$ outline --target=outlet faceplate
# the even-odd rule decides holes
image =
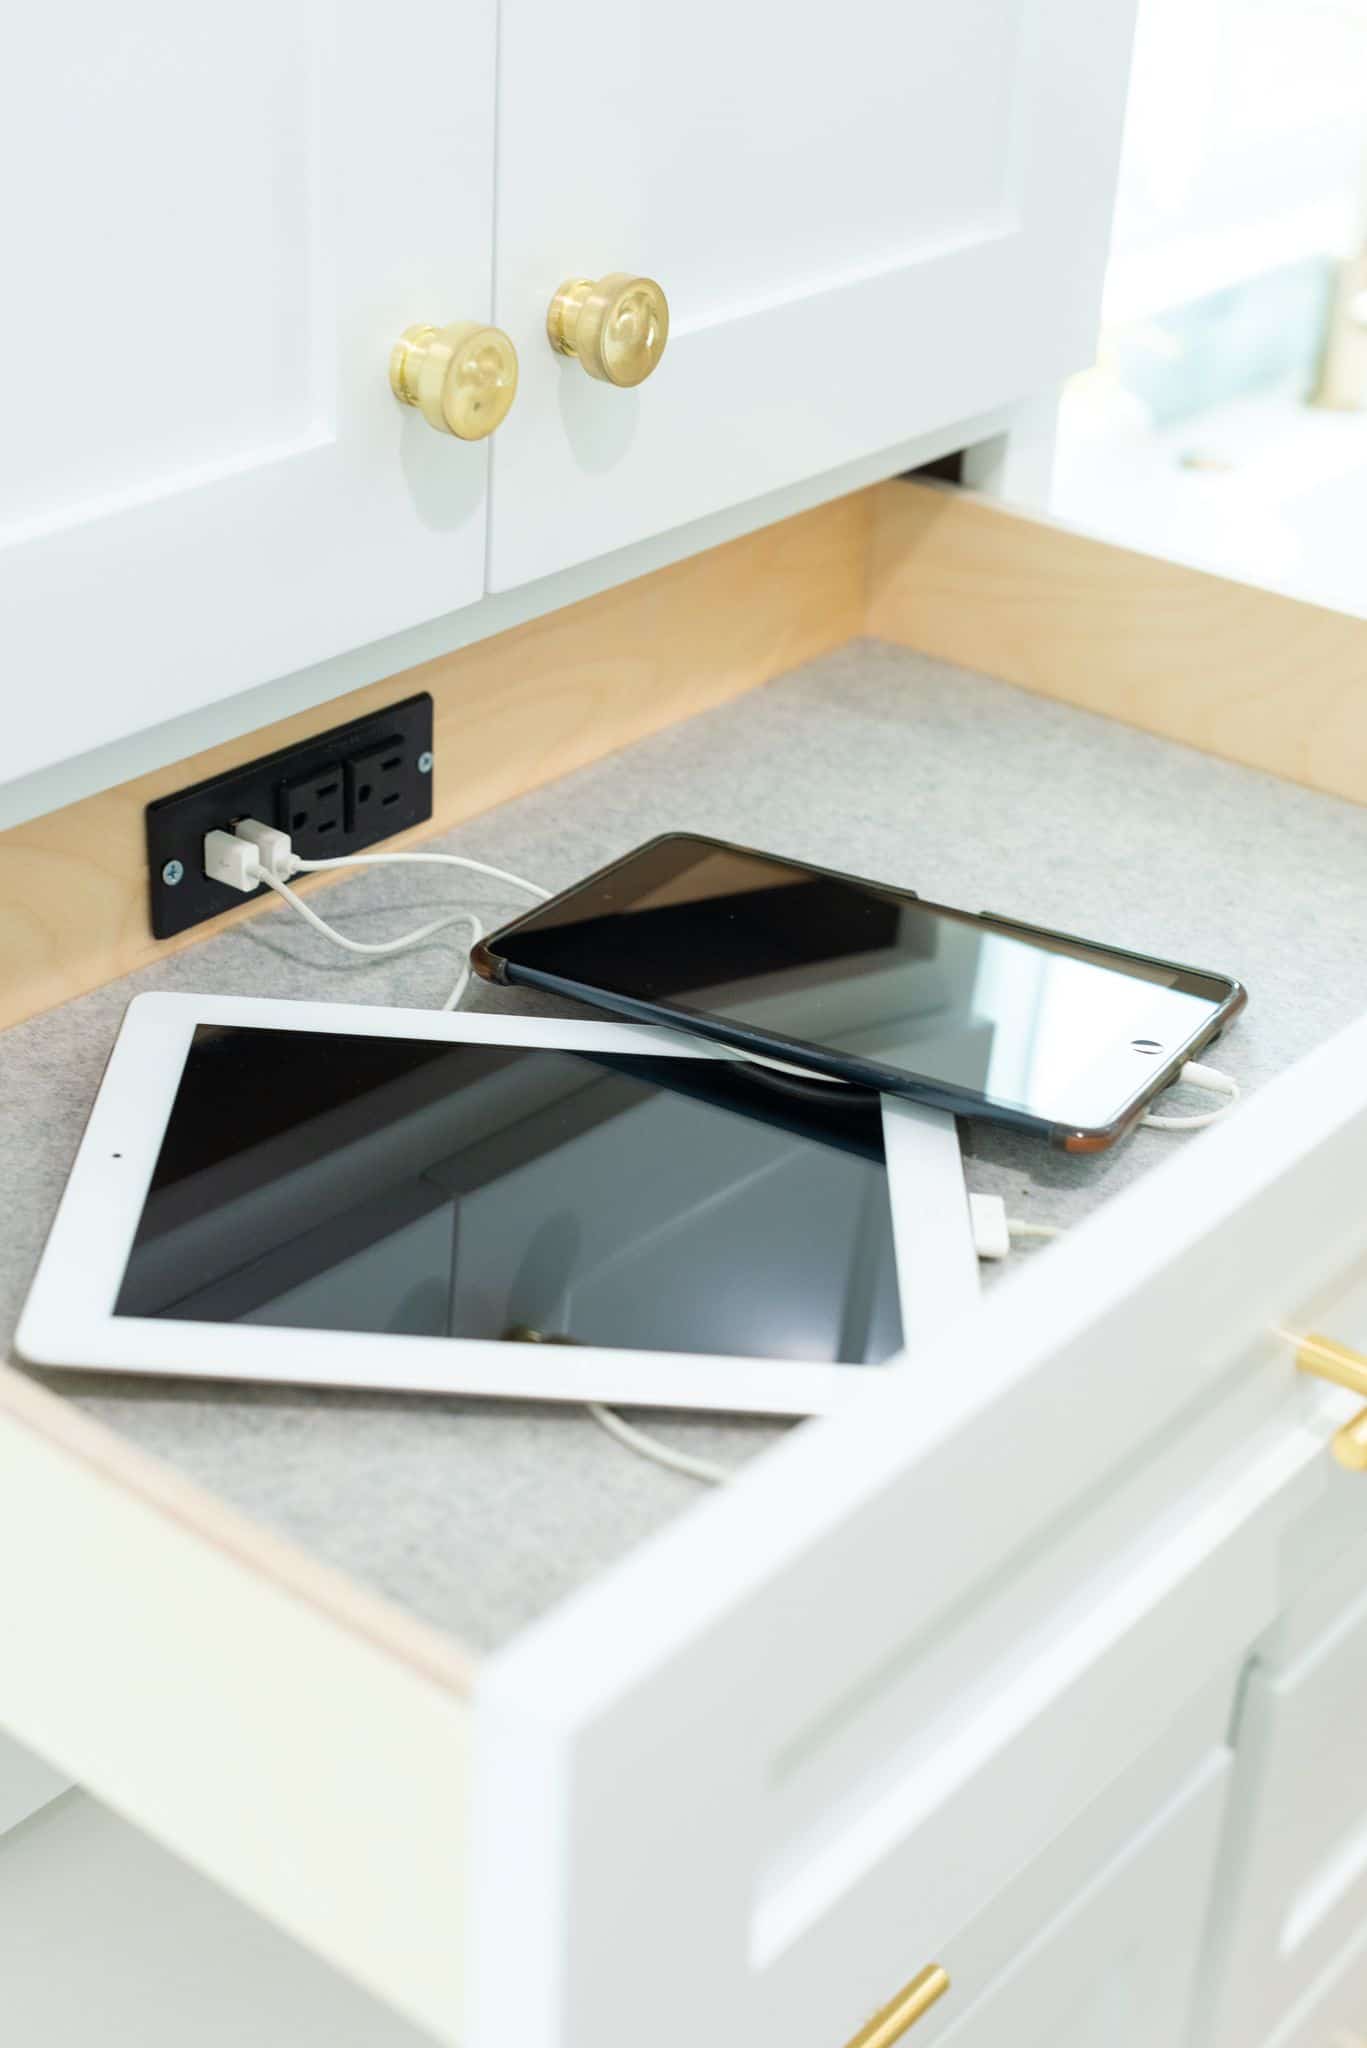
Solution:
[[[433,812],[432,698],[424,693],[171,794],[145,807],[151,923],[155,938],[167,939],[251,899],[204,876],[203,838],[249,815],[290,832],[296,851],[306,858],[328,858],[360,851],[428,819]]]

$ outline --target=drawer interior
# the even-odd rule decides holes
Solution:
[[[1220,1054],[1251,1095],[1367,1008],[1367,961],[1355,939],[1367,884],[1367,809],[1240,768],[917,653],[861,643],[504,808],[442,843],[560,882],[671,824],[692,825],[934,890],[943,900],[993,908],[1240,974],[1251,996]],[[64,1376],[50,1385],[84,1414],[307,1552],[482,1654],[496,1648],[692,1505],[693,1484],[633,1461],[577,1412],[494,1404],[400,1402],[282,1388],[255,1391]],[[287,958],[245,926],[6,1034],[16,1139],[0,1164],[11,1223],[11,1254],[0,1266],[0,1324],[11,1328],[125,1001],[147,986],[317,994],[309,942],[285,938]],[[1062,1160],[1012,1132],[980,1124],[964,1129],[968,1185],[1004,1197],[1011,1213],[1070,1229],[1191,1142],[1147,1131],[1095,1160]],[[718,1462],[742,1464],[786,1433],[760,1420],[663,1421],[665,1437]],[[445,965],[422,954],[369,970],[353,986],[369,998],[423,1007]],[[1054,1255],[1046,1247],[985,1274],[990,1289]],[[813,761],[829,764],[820,812],[807,800]],[[337,909],[366,900],[364,881],[333,892]],[[479,1001],[494,1008],[517,998],[481,987]],[[934,492],[890,485],[920,505]],[[1010,533],[1025,522],[993,510]],[[327,983],[352,994],[350,976]]]
[[[1367,800],[1367,714],[1361,688],[1367,620],[1091,538],[1050,520],[984,503],[967,493],[893,485],[877,493],[871,546],[868,627],[871,634],[1240,763],[1361,803]]]

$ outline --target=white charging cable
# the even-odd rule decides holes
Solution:
[[[298,871],[308,873],[353,867],[406,863],[431,864],[458,867],[506,884],[539,900],[549,900],[551,892],[527,879],[492,865],[468,857],[428,853],[367,855],[300,861]],[[470,928],[471,934],[456,982],[440,1008],[446,1011],[455,1011],[463,999],[471,979],[471,950],[486,934],[481,920],[472,913],[459,913]]]
[[[457,924],[467,926],[470,935],[456,983],[440,1008],[454,1011],[459,1005],[471,980],[470,949],[486,934],[482,921],[472,912],[459,912],[426,925],[392,942],[371,944],[350,939],[331,926],[285,883],[263,872],[261,880],[314,929],[340,947],[354,954],[375,956],[410,951],[429,938]]]
[[[1212,1067],[1191,1060],[1183,1064],[1177,1083],[1205,1090],[1226,1098],[1215,1109],[1188,1115],[1172,1115],[1150,1112],[1141,1119],[1144,1127],[1167,1131],[1189,1131],[1204,1128],[1224,1118],[1239,1102],[1241,1090],[1234,1078]]]
[[[262,884],[276,893],[304,921],[337,946],[355,955],[376,957],[407,952],[454,925],[465,925],[470,935],[456,983],[441,1006],[444,1011],[457,1009],[471,980],[470,950],[484,936],[485,926],[473,912],[458,910],[389,942],[361,942],[339,932],[288,885],[299,874],[366,866],[416,863],[458,867],[503,882],[540,900],[547,900],[551,892],[525,878],[468,857],[431,853],[365,854],[310,861],[294,854],[290,834],[251,818],[240,821],[231,832],[214,831],[206,835],[204,845],[205,871],[211,878],[249,894]]]
[[[615,1410],[603,1404],[591,1402],[586,1404],[589,1413],[600,1426],[620,1444],[639,1455],[677,1473],[711,1485],[727,1484],[735,1475],[726,1467],[710,1460],[675,1449],[628,1422]]]
[[[1017,1241],[1053,1241],[1064,1234],[1062,1227],[1008,1216],[1003,1198],[994,1195],[969,1193],[968,1201],[977,1254],[981,1260],[994,1262],[1006,1259]],[[1226,1117],[1240,1100],[1240,1087],[1233,1077],[1201,1063],[1187,1061],[1179,1072],[1178,1083],[1207,1090],[1227,1098],[1212,1110],[1188,1115],[1171,1115],[1149,1112],[1141,1120],[1143,1126],[1163,1131],[1182,1132],[1202,1129]]]

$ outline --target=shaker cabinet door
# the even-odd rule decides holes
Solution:
[[[504,0],[500,46],[496,315],[523,355],[523,397],[494,454],[490,587],[503,590],[1036,392],[1087,361],[1094,337],[1122,121],[1133,7],[1085,0],[848,0],[842,8],[745,0],[696,0],[688,7],[605,0],[589,14],[544,0]],[[617,387],[547,342],[548,304],[566,279],[653,279],[669,303],[668,346],[643,383]],[[641,300],[626,308],[626,355],[652,314]]]
[[[1367,1687],[1367,1592],[1356,1588],[1321,1636],[1288,1666],[1271,1670],[1256,1662],[1244,1689],[1237,1734],[1233,1827],[1225,1852],[1214,1950],[1209,1962],[1208,2048],[1246,2048],[1276,2038],[1302,2004],[1317,2013],[1319,2030],[1305,2037],[1333,2048],[1336,2024],[1347,2042],[1367,2019],[1362,1950],[1367,1911],[1367,1764],[1362,1753],[1362,1704]],[[1361,1475],[1338,1475],[1346,1486],[1361,1487]]]
[[[12,22],[0,75],[0,168],[6,193],[6,316],[0,335],[0,594],[9,712],[2,777],[25,773],[472,601],[483,589],[487,449],[433,430],[389,390],[390,347],[407,325],[490,318],[495,0],[413,0],[399,16],[349,0],[241,0],[233,8],[188,8],[167,0],[78,1],[74,8],[26,10]]]

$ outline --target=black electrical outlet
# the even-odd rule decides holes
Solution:
[[[295,851],[305,858],[320,858],[344,850],[344,771],[342,762],[334,757],[320,770],[304,776],[292,776],[279,790],[274,815],[263,822],[274,823],[290,833]]]
[[[145,808],[151,921],[154,937],[168,939],[247,900],[241,893],[208,879],[203,872],[203,839],[210,830],[227,829],[249,815],[289,832],[296,851],[306,859],[329,858],[360,851],[428,819],[432,813],[432,698],[425,693],[157,800]]]
[[[412,764],[400,740],[391,734],[381,739],[379,743],[348,755],[344,763],[345,793],[345,811],[348,832],[356,832],[378,826],[386,832],[392,829],[385,821],[387,815],[402,807]]]

